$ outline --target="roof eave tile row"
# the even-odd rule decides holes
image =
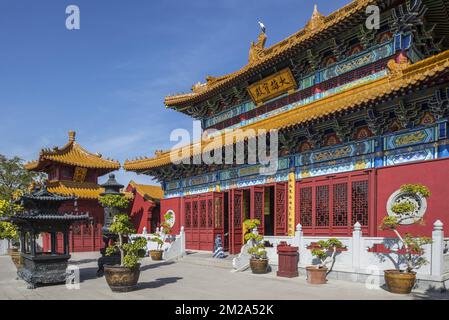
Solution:
[[[179,107],[195,103],[206,99],[225,89],[230,88],[234,84],[256,75],[261,71],[274,64],[284,57],[288,57],[290,53],[307,44],[308,41],[316,41],[320,36],[324,36],[330,31],[334,29],[339,28],[342,23],[346,23],[357,14],[363,12],[367,6],[378,2],[378,0],[355,0],[324,18],[324,23],[320,26],[314,29],[303,28],[296,33],[269,48],[264,50],[265,54],[260,60],[253,64],[248,64],[238,71],[226,76],[221,77],[221,81],[219,81],[198,92],[186,93],[165,97],[165,105],[168,107]]]
[[[343,92],[335,94],[303,106],[260,121],[246,126],[241,127],[242,131],[246,129],[263,129],[267,130],[274,129],[283,129],[291,126],[298,125],[317,120],[336,113],[353,109],[365,104],[374,102],[387,96],[408,88],[412,86],[416,86],[425,81],[443,74],[449,72],[449,50],[409,66],[397,73],[393,72],[386,76]],[[171,152],[177,153],[180,149],[176,150],[159,153],[157,157],[140,159],[132,161],[127,160],[124,164],[125,170],[139,172],[167,165],[171,163]],[[203,152],[196,143],[189,146],[191,155],[195,155]],[[211,144],[207,145],[208,150],[214,149]],[[215,139],[220,144],[222,139]],[[238,141],[238,136],[234,142]]]

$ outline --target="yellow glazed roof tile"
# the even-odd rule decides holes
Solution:
[[[407,62],[397,63],[392,59],[388,64],[390,71],[389,75],[365,84],[360,85],[349,90],[329,96],[298,108],[297,108],[240,128],[242,132],[248,129],[263,129],[268,130],[273,129],[277,130],[311,121],[342,111],[357,107],[365,103],[374,101],[381,98],[399,91],[405,90],[412,86],[419,85],[419,83],[449,72],[449,50],[411,65]],[[142,171],[163,166],[171,163],[171,154],[179,152],[186,147],[176,150],[157,153],[156,157],[140,159],[125,162],[124,166],[125,170],[132,171]],[[221,139],[215,139],[214,142],[204,145],[197,143],[188,146],[190,155],[195,155],[204,151],[205,146],[209,151],[221,145]],[[245,134],[237,135],[233,138],[233,143],[246,138]],[[219,138],[223,138],[224,134],[223,132]]]
[[[133,181],[130,181],[130,185],[134,188],[135,188],[137,193],[138,193],[143,197],[147,196],[154,199],[161,199],[164,197],[164,193],[161,187],[159,186],[148,185],[138,184]]]
[[[101,193],[105,190],[97,184],[93,183],[80,183],[69,181],[59,181],[55,182],[48,182],[48,192],[64,195],[73,195],[81,199],[98,199]]]
[[[300,47],[305,45],[307,41],[312,40],[318,35],[322,34],[338,24],[342,22],[347,21],[357,13],[364,13],[367,6],[377,4],[378,0],[353,0],[352,2],[329,15],[325,17],[315,10],[310,20],[305,27],[294,34],[274,45],[268,48],[262,48],[253,54],[250,51],[250,59],[249,63],[239,70],[233,73],[220,77],[207,77],[207,83],[194,85],[191,93],[184,93],[165,97],[165,106],[172,107],[188,104],[201,99],[207,94],[217,92],[226,85],[231,82],[238,81],[242,77],[252,74],[271,61],[273,61],[294,48]]]
[[[75,196],[80,199],[94,200],[98,199],[105,190],[101,186],[95,183],[86,182],[62,181],[49,181],[47,187],[49,192],[58,194],[62,195]],[[124,192],[124,194],[127,198],[132,199],[133,197],[132,193]]]
[[[71,131],[69,134],[69,142],[64,146],[62,148],[44,149],[40,152],[39,159],[25,164],[25,169],[33,171],[40,171],[46,163],[53,162],[86,168],[99,169],[104,169],[112,171],[120,169],[120,163],[117,161],[102,158],[102,156],[98,154],[94,154],[81,147],[75,140],[75,132]]]

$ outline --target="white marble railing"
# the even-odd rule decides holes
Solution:
[[[0,256],[2,255],[6,255],[7,253],[8,245],[8,241],[6,240],[0,240]]]
[[[157,242],[151,241],[152,238],[158,237],[164,241],[164,243],[160,249],[163,250],[163,258],[165,261],[174,260],[181,258],[186,255],[186,250],[185,243],[186,245],[184,227],[181,227],[180,234],[174,236],[162,234],[158,229],[155,234],[150,234],[146,233],[145,227],[142,234],[135,234],[130,236],[131,241],[136,238],[141,237],[147,239],[147,249],[146,247],[147,254],[152,250],[157,250],[158,246]]]
[[[333,269],[339,271],[346,271],[364,274],[370,274],[374,271],[380,272],[387,269],[404,268],[405,264],[404,256],[394,252],[403,246],[397,238],[371,237],[362,237],[361,225],[357,223],[354,227],[352,237],[336,237],[345,245],[345,250],[337,253]],[[444,275],[449,272],[449,252],[446,250],[449,243],[449,238],[444,238],[443,225],[439,220],[434,225],[434,229],[432,233],[432,244],[424,246],[424,257],[429,263],[424,265],[416,271],[418,274],[426,277],[440,278]],[[304,236],[301,225],[298,225],[294,236],[290,237],[283,236],[281,237],[265,236],[264,239],[274,246],[266,248],[268,257],[271,265],[278,266],[277,246],[283,241],[299,248],[299,267],[305,267],[316,263],[308,247],[312,244],[322,240],[326,240],[332,237],[312,237]],[[242,252],[239,259],[244,260],[249,259],[249,256]],[[377,246],[386,250],[373,250]],[[246,265],[245,261],[240,261],[240,266]]]

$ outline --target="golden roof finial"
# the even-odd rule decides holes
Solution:
[[[306,25],[306,29],[312,30],[312,31],[323,25],[323,23],[324,15],[323,15],[318,11],[318,7],[316,3],[314,6],[314,10],[311,18],[307,24]]]
[[[69,134],[69,142],[73,142],[75,141],[76,133],[75,131],[69,131],[68,136]]]

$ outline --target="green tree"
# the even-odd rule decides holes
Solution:
[[[25,192],[32,182],[40,182],[44,179],[45,175],[41,173],[32,172],[28,171],[24,168],[24,164],[22,159],[18,157],[8,158],[4,155],[0,155],[0,199],[3,199],[7,200],[12,199],[17,192]]]
[[[125,243],[125,239],[136,232],[133,225],[129,220],[128,215],[124,214],[119,214],[114,217],[113,222],[110,227],[110,232],[118,235],[118,241],[114,245],[107,248],[106,251],[106,255],[110,255],[114,254],[117,250],[120,252],[121,262],[121,267],[133,268],[137,266],[139,259],[143,258],[145,254],[145,249],[147,244],[147,240],[142,237],[137,238],[132,242]]]

